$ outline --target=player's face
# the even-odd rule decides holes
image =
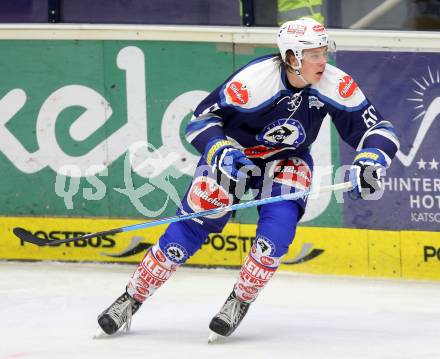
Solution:
[[[328,60],[328,51],[327,46],[317,48],[304,50],[303,53],[302,66],[301,73],[304,78],[308,83],[312,84],[316,84],[321,78],[325,69],[326,64]]]

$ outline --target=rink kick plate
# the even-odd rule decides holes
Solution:
[[[282,264],[280,270],[305,273],[396,278],[432,279],[440,280],[440,232],[406,231],[387,231],[313,227],[299,227],[296,238],[284,260],[292,264]],[[156,242],[165,229],[165,225],[137,231],[93,238],[75,243],[41,247],[21,241],[11,231],[16,227],[24,227],[37,237],[49,240],[72,237],[109,228],[123,227],[137,222],[133,220],[66,218],[2,217],[0,231],[0,259],[81,261],[137,263],[142,259],[146,249]],[[188,264],[206,266],[240,266],[244,257],[249,250],[255,233],[255,225],[229,223],[221,234],[211,234],[200,251],[189,260]]]

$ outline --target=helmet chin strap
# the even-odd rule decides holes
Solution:
[[[301,73],[301,66],[293,66],[288,62],[286,61],[287,66],[289,66],[294,72],[303,82],[305,86],[309,85],[309,84],[304,78]]]

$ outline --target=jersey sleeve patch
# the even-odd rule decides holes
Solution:
[[[226,87],[225,92],[226,102],[231,104],[240,105],[244,105],[248,103],[250,96],[249,90],[245,84],[239,81],[231,81]]]
[[[337,109],[352,112],[362,109],[368,102],[365,96],[353,78],[348,74],[332,65],[327,64],[322,79],[315,85],[311,86],[310,92],[318,97],[323,101]]]
[[[354,80],[350,75],[345,75],[341,77],[340,76],[338,83],[338,93],[341,98],[341,99],[345,100],[349,98],[354,95],[359,88],[358,87],[358,86]]]
[[[364,97],[363,101],[356,105],[355,105],[348,103],[342,103],[342,101],[335,100],[334,98],[328,97],[319,92],[315,89],[310,89],[310,94],[312,94],[319,98],[322,101],[330,105],[339,110],[342,110],[348,112],[353,112],[358,111],[364,108],[368,105],[368,100]]]
[[[221,107],[232,107],[236,110],[242,112],[251,112],[263,107],[280,95],[283,91],[287,91],[281,79],[279,65],[274,62],[273,58],[268,58],[252,64],[244,68],[236,74],[220,88],[219,94]]]

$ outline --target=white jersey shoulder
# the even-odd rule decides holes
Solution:
[[[356,108],[364,104],[366,100],[365,96],[351,76],[340,69],[330,64],[327,64],[322,77],[318,83],[311,86],[311,89],[317,91],[319,96],[323,99],[337,107]]]
[[[237,73],[222,87],[220,95],[224,104],[235,107],[238,111],[250,111],[266,104],[281,91],[286,89],[281,79],[281,72],[280,63],[274,56],[251,64],[245,67]]]

